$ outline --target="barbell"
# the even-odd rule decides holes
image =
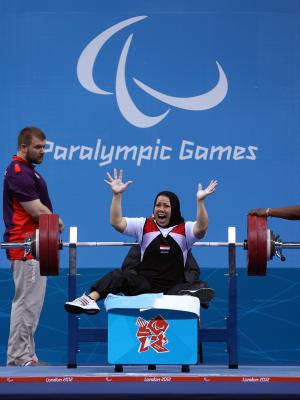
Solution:
[[[59,251],[65,247],[69,247],[73,245],[77,247],[112,246],[128,246],[137,245],[137,243],[119,242],[77,242],[77,237],[74,242],[61,242],[59,231],[59,216],[56,214],[42,214],[39,218],[39,226],[34,235],[23,242],[15,242],[1,243],[1,249],[10,249],[15,248],[24,249],[24,261],[30,253],[40,264],[40,272],[42,276],[59,275]],[[235,242],[235,232],[233,241],[223,242],[196,242],[193,246],[227,247],[231,244],[237,247],[241,247],[247,251],[247,271],[248,275],[266,275],[267,269],[267,264],[276,254],[283,262],[285,258],[282,253],[282,249],[289,248],[300,248],[300,242],[282,242],[278,235],[274,235],[267,225],[267,217],[261,216],[248,215],[247,234],[247,239],[242,242]]]

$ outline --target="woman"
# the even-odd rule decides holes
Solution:
[[[181,214],[179,198],[174,193],[167,191],[159,192],[155,199],[152,218],[131,218],[123,217],[121,204],[122,194],[133,181],[123,182],[123,170],[118,173],[115,168],[113,177],[107,172],[108,178],[105,182],[111,187],[113,194],[110,212],[110,223],[118,231],[126,235],[135,237],[141,248],[141,259],[139,264],[134,268],[124,270],[120,269],[115,270],[106,275],[94,284],[89,295],[84,295],[71,302],[65,303],[65,308],[68,312],[94,314],[100,311],[96,301],[103,299],[110,293],[116,294],[121,293],[131,296],[145,293],[184,294],[197,296],[201,303],[207,303],[214,297],[214,290],[203,287],[203,282],[189,282],[185,275],[185,268],[187,253],[195,241],[204,237],[208,227],[208,217],[204,202],[205,198],[216,190],[217,181],[212,180],[206,189],[202,190],[202,185],[198,184],[197,199],[197,208],[196,221],[185,222]]]

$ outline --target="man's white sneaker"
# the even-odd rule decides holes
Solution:
[[[70,302],[66,302],[64,305],[65,310],[70,313],[74,314],[78,314],[85,313],[91,315],[97,314],[100,310],[100,309],[95,301],[85,294],[83,294],[83,295]]]

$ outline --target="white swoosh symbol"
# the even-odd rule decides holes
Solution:
[[[167,104],[181,109],[195,111],[206,110],[212,108],[216,106],[221,102],[222,102],[226,95],[228,90],[228,85],[226,76],[220,64],[216,62],[219,72],[219,80],[216,86],[210,91],[200,95],[191,97],[175,97],[171,96],[161,93],[150,87],[138,80],[134,78],[133,79],[138,86],[147,93],[153,97]]]
[[[127,89],[125,75],[125,68],[126,60],[129,48],[133,35],[130,35],[125,44],[122,51],[119,62],[117,71],[116,82],[116,97],[117,101],[120,111],[124,117],[126,119],[132,124],[137,127],[142,128],[147,128],[155,125],[159,123],[168,114],[169,110],[159,116],[154,117],[148,116],[141,112],[135,105],[131,98]]]
[[[207,110],[216,106],[225,99],[228,89],[228,84],[226,76],[220,64],[216,62],[219,74],[219,79],[215,87],[206,93],[190,97],[176,97],[161,93],[135,78],[132,78],[138,87],[151,96],[162,102],[171,106],[185,110],[196,111],[200,111]],[[142,128],[152,127],[160,122],[166,117],[170,110],[170,108],[162,114],[157,116],[149,116],[141,112],[134,103],[128,91],[126,83],[126,62],[133,35],[131,34],[128,38],[122,50],[118,65],[116,76],[116,100],[121,113],[128,122],[137,127]],[[89,43],[82,52],[79,58],[77,66],[77,72],[78,80],[84,88],[93,93],[103,95],[110,95],[114,92],[109,92],[97,86],[93,78],[93,70],[95,61],[105,43],[116,33],[126,27],[143,19],[147,18],[147,16],[138,16],[123,21],[109,28],[100,34]]]
[[[139,16],[137,17],[131,18],[123,21],[109,28],[100,34],[89,43],[82,52],[79,58],[77,65],[77,73],[78,79],[82,86],[89,91],[97,94],[106,95],[113,94],[102,89],[97,86],[94,81],[93,76],[93,69],[96,58],[104,44],[117,32],[121,30],[127,26],[137,22],[148,17],[146,16]]]

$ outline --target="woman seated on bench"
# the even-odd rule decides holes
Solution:
[[[197,194],[197,208],[196,221],[185,222],[181,215],[179,198],[174,193],[166,191],[158,193],[155,199],[152,218],[131,218],[123,217],[121,203],[122,194],[133,181],[122,182],[123,171],[118,172],[114,168],[114,178],[108,173],[108,178],[105,182],[111,187],[113,194],[110,212],[110,222],[116,230],[126,235],[135,237],[140,246],[140,261],[132,267],[128,268],[124,262],[121,269],[113,270],[95,283],[91,288],[89,295],[84,294],[75,300],[65,303],[65,309],[71,313],[97,314],[100,310],[96,302],[106,297],[109,293],[116,294],[121,293],[130,296],[148,293],[163,293],[167,295],[190,295],[198,297],[201,304],[207,307],[208,302],[214,297],[213,289],[207,288],[205,282],[198,280],[199,275],[192,273],[188,271],[187,256],[194,242],[204,237],[208,226],[208,216],[204,203],[204,199],[215,191],[217,186],[217,181],[212,180],[204,191],[199,183]]]

